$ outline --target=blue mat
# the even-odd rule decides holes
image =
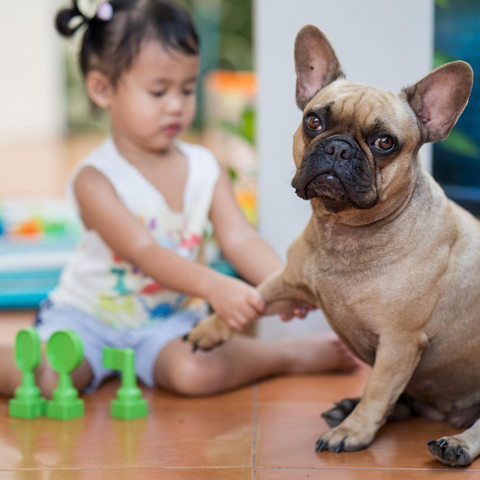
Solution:
[[[74,248],[76,238],[65,238],[60,241],[51,242],[45,241],[14,241],[4,238],[0,238],[0,309],[15,308],[36,308],[39,304],[57,284],[63,267]]]

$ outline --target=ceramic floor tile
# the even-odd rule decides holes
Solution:
[[[252,473],[251,469],[240,469],[220,468],[218,469],[132,469],[110,470],[68,470],[46,471],[25,471],[25,470],[5,472],[0,472],[0,480],[154,480],[158,479],[163,480],[252,480]]]
[[[252,408],[239,406],[210,408],[206,407],[191,408],[185,405],[174,407],[168,406],[152,409],[147,418],[127,422],[111,418],[107,408],[90,408],[84,418],[63,422],[44,418],[28,421],[10,418],[5,415],[0,419],[0,470],[16,468],[131,468],[139,466],[151,468],[166,467],[252,467]]]
[[[357,452],[335,454],[330,452],[316,453],[314,449],[317,439],[330,428],[319,417],[319,413],[330,407],[330,403],[321,403],[317,405],[297,403],[299,404],[260,405],[258,415],[256,443],[257,447],[256,464],[260,467],[274,467],[337,468],[343,467],[356,468],[395,468],[448,469],[432,458],[426,445],[426,441],[459,432],[443,423],[418,419],[412,419],[406,422],[389,423],[380,430],[373,444],[367,449]],[[480,460],[472,466],[480,471]]]
[[[194,398],[182,397],[159,389],[151,388],[140,385],[143,393],[143,397],[149,402],[149,408],[161,408],[164,406],[189,406],[190,408],[207,407],[224,407],[227,405],[236,405],[251,406],[253,401],[253,396],[252,387],[250,386],[221,394],[207,397]],[[86,403],[86,408],[99,406],[103,407],[104,404],[109,402],[116,396],[116,392],[120,386],[120,379],[112,379],[103,384],[94,394],[84,395],[83,397]]]
[[[330,402],[342,400],[344,398],[352,398],[361,396],[367,379],[370,372],[370,368],[366,366],[354,374],[340,374],[305,376],[287,376],[270,379],[259,384],[259,402]]]
[[[270,470],[264,470],[258,469],[256,479],[259,480],[478,480],[480,476],[479,472],[465,471],[456,469],[443,471],[427,470],[422,471],[416,470],[374,470],[324,469],[315,470],[307,469],[292,469]]]

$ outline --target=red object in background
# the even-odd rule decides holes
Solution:
[[[14,231],[13,233],[17,235],[25,235],[30,236],[37,235],[41,233],[42,233],[42,225],[36,220],[32,220],[30,221],[24,222],[19,225]]]
[[[142,288],[141,293],[146,294],[152,294],[166,290],[165,289],[165,288],[157,283],[153,282],[154,283],[151,283]]]

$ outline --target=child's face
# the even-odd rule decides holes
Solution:
[[[141,149],[160,151],[168,150],[177,136],[188,128],[193,120],[195,112],[197,78],[199,65],[199,57],[195,55],[185,55],[175,51],[166,51],[159,42],[152,41],[145,44],[129,70],[122,74],[117,86],[112,92],[109,111],[114,132],[133,143]]]

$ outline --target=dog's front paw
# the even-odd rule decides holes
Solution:
[[[337,453],[344,451],[348,452],[357,451],[368,447],[373,440],[376,431],[371,431],[363,426],[354,424],[348,425],[348,419],[337,427],[331,430],[321,437],[317,442],[315,450],[318,452],[326,451],[326,450]]]
[[[430,440],[427,444],[432,455],[445,465],[452,466],[468,466],[474,459],[466,442],[459,436],[451,436],[449,437],[443,437],[438,440]]]
[[[214,314],[200,321],[183,339],[190,341],[193,345],[193,350],[201,349],[202,350],[207,351],[228,341],[232,334],[232,330],[230,328],[219,316]]]

